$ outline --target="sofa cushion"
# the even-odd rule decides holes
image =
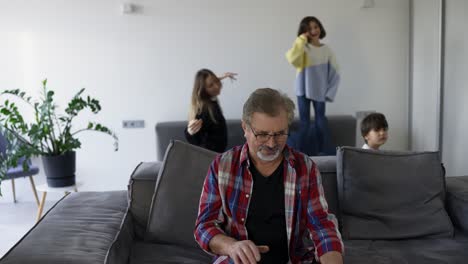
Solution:
[[[211,163],[215,157],[216,153],[190,144],[179,141],[172,141],[169,145],[161,168],[159,174],[154,193],[145,236],[145,240],[165,244],[170,244],[191,247],[198,247],[194,239],[193,231],[198,211],[198,207],[203,183]]]
[[[132,248],[129,264],[178,264],[182,263],[185,264],[204,264],[212,262],[212,257],[199,248],[190,248],[179,246],[160,244],[153,243],[135,242]]]
[[[400,240],[345,240],[344,242],[346,253],[344,256],[344,263],[349,264],[387,264],[391,263],[406,264],[431,264],[435,263],[439,264],[466,263],[468,258],[468,251],[466,250],[468,243],[468,235],[456,231],[453,238],[410,239]]]
[[[446,177],[447,185],[447,201],[446,199],[447,210],[455,227],[460,229],[468,234],[468,176],[461,176],[457,177]]]
[[[129,258],[130,251],[131,237],[129,226],[123,222],[127,220],[127,206],[126,191],[108,191],[106,192],[84,192],[72,193],[65,197],[52,207],[34,227],[27,232],[21,240],[1,259],[0,263],[5,264],[33,263],[38,264],[61,264],[65,263],[74,264],[119,263],[110,261],[115,260],[122,261]],[[117,252],[114,246],[122,246]]]
[[[402,239],[427,236],[438,237],[451,237],[453,233],[453,226],[444,207],[445,191],[445,183],[438,152],[398,152],[366,150],[348,147],[338,148],[337,158],[338,195],[344,239]]]

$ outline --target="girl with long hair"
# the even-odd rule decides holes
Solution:
[[[192,93],[188,124],[185,130],[185,135],[188,142],[195,145],[217,152],[224,152],[227,145],[227,133],[226,122],[217,98],[221,91],[222,87],[221,79],[229,78],[235,80],[236,73],[228,72],[218,78],[210,69],[201,69],[196,74]]]

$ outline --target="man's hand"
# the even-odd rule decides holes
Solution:
[[[260,253],[265,253],[269,250],[268,246],[258,246],[254,244],[251,240],[244,240],[242,241],[237,241],[232,244],[228,252],[230,257],[234,262],[236,264],[255,264],[260,261],[261,257]]]
[[[341,253],[340,253],[336,251],[331,251],[324,254],[320,257],[320,263],[325,264],[343,264],[343,259]]]
[[[227,255],[233,260],[235,264],[255,264],[260,261],[261,257],[260,253],[265,253],[269,251],[269,247],[264,245],[260,246],[255,245],[251,240],[238,241],[231,237],[227,236],[223,234],[218,234],[213,237],[210,241],[209,246],[212,252],[218,255]]]
[[[187,130],[190,135],[194,135],[196,133],[201,129],[203,122],[201,119],[193,119],[195,120],[190,120],[187,127]]]

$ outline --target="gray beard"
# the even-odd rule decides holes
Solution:
[[[263,161],[272,161],[279,157],[279,156],[281,152],[279,149],[272,155],[265,155],[260,152],[262,151],[257,151],[257,153],[256,153],[258,158]]]

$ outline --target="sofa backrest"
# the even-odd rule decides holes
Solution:
[[[337,183],[336,156],[315,156],[310,158],[317,164],[319,170],[322,178],[322,183],[326,199],[328,204],[329,212],[334,213],[338,220],[340,216],[339,213],[338,202]]]
[[[131,177],[129,187],[130,211],[133,217],[136,237],[142,240],[147,226],[148,218],[155,186],[161,166],[162,162],[143,162],[136,168]],[[336,156],[320,156],[318,157],[311,157],[317,165],[321,173],[323,186],[325,194],[329,207],[329,211],[335,215],[339,212],[338,208],[336,168]]]
[[[145,241],[163,244],[169,244],[181,246],[188,248],[200,248],[194,239],[194,226],[199,209],[200,194],[209,168],[217,153],[182,141],[172,141],[167,149],[163,163],[159,172],[154,194],[149,215],[148,223],[144,237]]]
[[[166,122],[161,122],[156,124],[155,129],[156,134],[157,156],[157,161],[162,161],[167,148],[171,140],[178,140],[186,142],[184,131],[187,125],[187,121],[168,121]],[[240,120],[228,120],[226,121],[228,133],[228,149],[245,143],[245,139],[243,136],[243,132]]]
[[[337,146],[355,146],[356,142],[356,118],[351,115],[331,115],[327,117],[329,125],[332,141]],[[157,160],[161,161],[168,146],[171,140],[177,140],[186,141],[184,131],[187,125],[187,121],[169,121],[157,123],[155,126],[157,153]],[[238,145],[244,144],[245,142],[244,134],[241,127],[241,122],[240,118],[235,120],[227,120],[228,138],[228,149]],[[296,119],[291,127],[291,131],[295,131],[299,125]]]

